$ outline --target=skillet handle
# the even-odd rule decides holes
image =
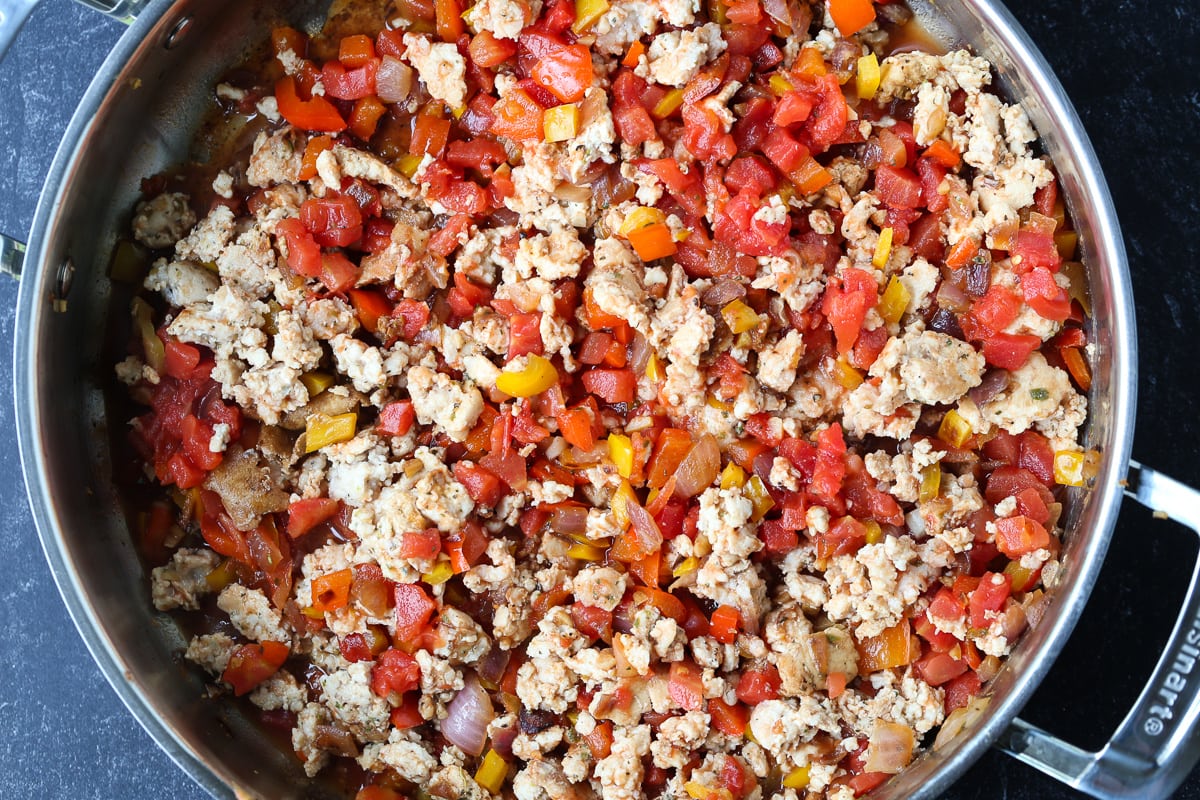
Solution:
[[[1106,746],[1097,753],[1087,752],[1017,718],[996,745],[1010,755],[1083,792],[1103,800],[1131,798],[1166,798],[1181,784],[1200,757],[1200,736],[1193,735],[1200,709],[1200,562],[1198,562],[1182,609],[1167,647],[1139,699]],[[1200,492],[1135,462],[1131,462],[1125,493],[1155,512],[1155,516],[1179,521],[1200,535]]]
[[[39,0],[0,0],[0,59],[6,53]],[[140,11],[148,4],[150,0],[76,0],[81,4],[127,24],[132,22]]]

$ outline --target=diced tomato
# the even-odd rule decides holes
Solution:
[[[671,664],[668,685],[668,694],[673,704],[687,711],[698,711],[704,706],[704,688],[701,671],[696,665],[688,661],[678,661]]]
[[[777,102],[771,121],[776,125],[783,127],[804,122],[810,117],[817,100],[810,94],[797,91],[787,91]]]
[[[922,194],[920,179],[908,169],[895,167],[886,164],[880,166],[876,172],[875,193],[884,204],[896,208],[915,208],[921,205]]]
[[[713,613],[711,618],[710,635],[719,642],[726,644],[731,644],[736,640],[738,629],[741,623],[740,614],[736,608],[726,605],[720,605]]]
[[[221,680],[231,686],[236,696],[242,696],[253,690],[275,674],[282,666],[289,654],[289,647],[282,643],[267,641],[260,644],[253,643],[244,645],[234,652],[222,674]]]
[[[778,699],[781,680],[778,670],[773,664],[762,667],[743,670],[736,688],[736,693],[739,700],[747,705],[752,707],[764,701]]]
[[[609,404],[632,403],[636,394],[636,377],[631,369],[592,369],[582,373],[582,380],[585,390],[597,396]]]
[[[744,734],[748,724],[750,715],[750,710],[740,703],[726,704],[722,698],[711,698],[708,702],[708,711],[711,717],[711,724],[713,728],[729,736],[740,737]]]
[[[380,412],[375,429],[378,433],[388,436],[403,436],[411,429],[415,421],[415,411],[411,400],[400,400],[387,403]]]
[[[543,107],[534,100],[527,92],[520,88],[512,88],[491,109],[494,119],[491,125],[491,131],[497,135],[520,141],[541,140],[543,136]]]
[[[386,699],[394,693],[398,695],[419,688],[421,676],[421,670],[417,661],[406,652],[395,649],[388,649],[380,655],[372,671],[371,684],[372,690],[376,695]]]
[[[417,532],[404,532],[400,537],[400,545],[399,552],[401,558],[433,560],[441,551],[441,538],[438,529],[432,528]]]
[[[775,187],[777,180],[775,173],[756,156],[744,156],[736,159],[732,162],[724,177],[725,185],[734,193],[744,190],[756,195],[761,196]]]
[[[339,506],[339,501],[328,498],[309,498],[296,501],[289,505],[288,511],[287,534],[293,538],[299,538],[317,526],[327,521],[337,513]]]
[[[571,617],[576,629],[588,636],[592,641],[601,640],[608,642],[612,640],[613,626],[613,612],[598,607],[585,605],[576,601],[571,608]]]
[[[970,618],[970,625],[975,628],[987,628],[990,622],[987,612],[997,612],[1004,608],[1006,602],[1011,592],[1011,577],[1004,573],[987,572],[981,578],[978,586],[970,595],[968,607]]]
[[[1024,555],[1049,546],[1050,542],[1049,534],[1041,524],[1025,516],[1015,516],[995,521],[997,529],[995,543],[1000,552],[1012,559],[1017,559]]]
[[[984,328],[987,333],[999,333],[1016,319],[1020,312],[1020,298],[1003,286],[993,284],[984,296],[973,302],[969,314],[972,319]],[[986,334],[977,338],[985,338]]]
[[[1016,242],[1011,250],[1015,271],[1022,272],[1037,267],[1042,267],[1056,272],[1061,264],[1062,260],[1052,234],[1044,232],[1021,229],[1017,235]]]
[[[390,723],[399,730],[407,730],[426,723],[419,710],[419,695],[415,692],[410,692],[405,695],[403,703],[399,706],[392,709],[390,716]],[[396,800],[400,800],[403,796],[397,793],[395,796]],[[381,797],[377,800],[391,800],[391,797]],[[360,796],[355,800],[366,800]],[[370,788],[383,788],[381,787],[366,787]]]
[[[373,59],[356,69],[348,69],[337,61],[329,61],[323,67],[321,73],[321,81],[327,96],[339,100],[358,100],[375,94],[376,88],[375,78],[379,64],[379,60]]]
[[[441,157],[447,145],[451,127],[451,121],[428,111],[423,111],[413,117],[413,127],[409,150],[410,154],[417,157],[430,156],[435,159]]]
[[[571,409],[565,409],[556,416],[562,437],[570,444],[584,451],[590,451],[595,445],[596,438],[593,429],[593,418],[584,407],[579,407]]]
[[[1071,313],[1071,299],[1067,291],[1056,283],[1053,274],[1047,268],[1038,266],[1020,276],[1020,281],[1026,303],[1042,317],[1059,323],[1065,322]]]
[[[430,318],[430,309],[423,302],[407,298],[401,298],[392,309],[389,316],[394,320],[399,320],[398,326],[393,322],[394,327],[390,328],[390,338],[393,339],[398,335],[406,341],[413,341],[426,326]]]
[[[880,786],[892,777],[890,774],[881,772],[864,772],[849,776],[846,780],[846,785],[852,789],[855,797],[859,797],[872,791]]]
[[[542,314],[538,313],[527,314],[520,313],[512,315],[509,319],[509,344],[506,359],[511,360],[523,355],[532,354],[542,355],[544,351],[540,328]]]
[[[321,249],[299,218],[290,218],[279,221],[276,228],[277,236],[283,239],[286,247],[288,268],[297,274],[307,277],[319,277],[321,273]]]
[[[930,649],[937,652],[949,652],[955,647],[961,645],[960,641],[954,634],[938,630],[930,620],[928,615],[932,614],[940,619],[955,620],[961,618],[963,614],[963,610],[950,589],[944,587],[937,596],[948,598],[949,602],[943,602],[943,606],[953,604],[951,608],[956,615],[952,617],[942,617],[931,608],[928,613],[923,612],[912,620],[912,629],[916,634],[929,643]]]
[[[1040,492],[1032,488],[1026,488],[1016,495],[1018,513],[1031,519],[1043,525],[1049,520],[1049,510]]]
[[[917,171],[920,179],[922,203],[930,212],[939,213],[944,212],[949,206],[948,194],[939,193],[939,188],[949,171],[945,166],[930,158],[921,158],[917,163]]]
[[[550,92],[563,103],[573,103],[583,99],[586,89],[591,86],[593,78],[592,60],[589,49],[583,45],[569,45],[560,48],[542,57],[534,66],[531,72],[532,79]]]
[[[799,546],[799,536],[796,530],[790,527],[782,520],[771,519],[762,521],[758,533],[760,538],[763,542],[765,551],[773,555],[785,555]]]
[[[473,169],[479,172],[485,177],[491,177],[494,171],[494,167],[505,162],[507,158],[502,146],[497,142],[485,139],[474,139],[466,142],[460,141],[450,142],[446,154],[446,161],[452,166],[462,169]]]
[[[498,38],[488,30],[483,30],[472,39],[468,46],[468,51],[471,58],[478,66],[488,68],[496,67],[513,58],[517,51],[517,43],[513,40]]]
[[[300,210],[300,219],[319,245],[326,247],[346,247],[358,241],[362,235],[363,220],[361,210],[357,202],[351,197],[342,195],[323,198],[310,198],[303,203]]]
[[[372,218],[365,223],[363,234],[359,247],[365,252],[371,254],[378,254],[386,250],[391,243],[391,238],[394,228],[394,224],[388,220],[379,218]]]
[[[847,450],[840,424],[835,423],[818,434],[818,447],[817,460],[812,479],[810,489],[816,496],[829,500],[834,499],[840,491],[846,471],[844,456]]]
[[[461,530],[446,537],[444,544],[445,549],[450,558],[451,566],[455,573],[459,574],[466,571],[479,562],[486,550],[489,541],[481,526],[476,521],[468,521]]]
[[[456,480],[466,488],[468,494],[474,502],[482,506],[493,507],[507,494],[507,485],[487,469],[469,461],[459,461],[454,464],[452,468]]]
[[[737,151],[737,147],[731,135],[726,132],[723,122],[711,108],[702,104],[690,104],[685,102],[682,111],[684,126],[682,141],[686,149],[696,158],[705,162],[725,161],[733,157]]]
[[[165,354],[164,367],[166,374],[179,380],[187,380],[197,368],[201,358],[200,350],[196,346],[178,341],[172,338],[167,338],[164,343],[165,347]]]
[[[437,607],[436,603],[428,596],[422,587],[416,584],[397,583],[394,588],[393,593],[395,613],[396,640],[408,645],[415,645]]]
[[[957,709],[967,706],[980,692],[982,688],[982,681],[976,672],[968,671],[947,682],[944,688],[944,703],[945,713],[948,715]]]
[[[997,333],[984,340],[982,351],[987,362],[994,366],[1009,370],[1017,370],[1027,362],[1031,353],[1041,345],[1041,339],[1035,335]]]
[[[855,268],[848,268],[841,273],[840,281],[830,280],[821,303],[821,310],[832,326],[837,343],[838,351],[843,354],[850,352],[858,337],[867,314],[878,303],[878,288],[874,277],[865,271]]]
[[[929,614],[942,620],[953,621],[962,617],[965,610],[959,598],[948,588],[942,588],[935,596],[928,609]]]
[[[812,143],[814,152],[819,153],[826,150],[844,135],[849,119],[849,110],[836,76],[831,73],[815,79],[819,99],[809,118],[804,124],[804,129]]]
[[[963,674],[968,670],[968,664],[945,653],[931,652],[918,660],[914,666],[917,673],[925,682],[933,686],[939,686]]]

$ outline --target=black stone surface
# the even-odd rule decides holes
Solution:
[[[1129,251],[1140,331],[1140,402],[1134,453],[1140,461],[1200,487],[1200,429],[1196,401],[1200,307],[1200,49],[1200,4],[1178,0],[1009,0],[1008,5],[1034,38],[1073,98],[1111,183]],[[0,402],[0,666],[0,798],[203,798],[204,794],[158,750],[105,683],[69,620],[46,567],[29,514],[17,455],[11,402]],[[1197,548],[1185,530],[1130,507],[1123,512],[1102,577],[1072,640],[1023,716],[1087,749],[1099,747],[1121,719],[1156,661],[1181,601]],[[28,231],[44,173],[71,114],[93,73],[122,31],[121,26],[65,0],[43,0],[0,70],[0,231],[21,237]],[[984,756],[946,796],[958,800],[997,798],[1052,800],[1082,796],[995,751]],[[0,278],[0,385],[10,386],[16,284]],[[1200,773],[1194,773],[1176,796],[1200,799]]]

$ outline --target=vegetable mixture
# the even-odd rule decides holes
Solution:
[[[1096,463],[1078,442],[1089,388],[1086,283],[1052,169],[1023,110],[992,93],[990,64],[966,51],[931,53],[908,33],[909,9],[884,0],[478,0],[399,0],[383,23],[330,25],[319,37],[277,28],[266,64],[233,73],[215,94],[247,145],[184,192],[179,175],[150,178],[113,268],[127,277],[140,252],[153,262],[132,307],[131,354],[116,370],[141,408],[130,433],[157,497],[138,517],[155,603],[196,631],[185,653],[219,693],[245,699],[267,728],[283,731],[307,776],[336,769],[356,799],[431,798],[782,800],[859,797],[902,770],[938,735],[961,729],[1026,627],[1038,623],[1058,574],[1063,487],[1084,486]]]

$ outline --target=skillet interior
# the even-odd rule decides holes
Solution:
[[[327,787],[307,787],[296,761],[266,741],[230,704],[204,702],[202,680],[177,656],[186,643],[174,623],[151,609],[146,579],[113,486],[109,427],[125,425],[124,415],[108,415],[103,394],[112,387],[111,355],[102,332],[124,327],[125,303],[105,278],[109,253],[137,198],[140,180],[187,158],[192,136],[210,105],[211,85],[279,22],[277,3],[162,0],[152,4],[118,46],[82,103],[53,168],[36,218],[19,307],[17,354],[19,432],[34,511],[51,566],[85,640],[122,699],[173,758],[215,796],[245,795],[281,798],[334,796]],[[1094,580],[1110,534],[1129,450],[1135,355],[1126,265],[1110,201],[1079,123],[1027,40],[1004,29],[1005,13],[985,1],[920,0],[912,4],[932,32],[948,46],[968,41],[995,65],[1006,94],[1021,99],[1055,164],[1088,261],[1097,326],[1089,445],[1107,454],[1088,503],[1070,503],[1063,585],[1043,625],[1028,634],[992,687],[991,715],[969,736],[921,759],[878,796],[937,796],[992,741],[1027,699],[1061,647]],[[69,256],[76,269],[65,313],[50,312],[60,263]],[[322,18],[329,1],[291,3],[287,21],[298,27]],[[169,34],[184,17],[192,18],[190,29],[168,50]]]

